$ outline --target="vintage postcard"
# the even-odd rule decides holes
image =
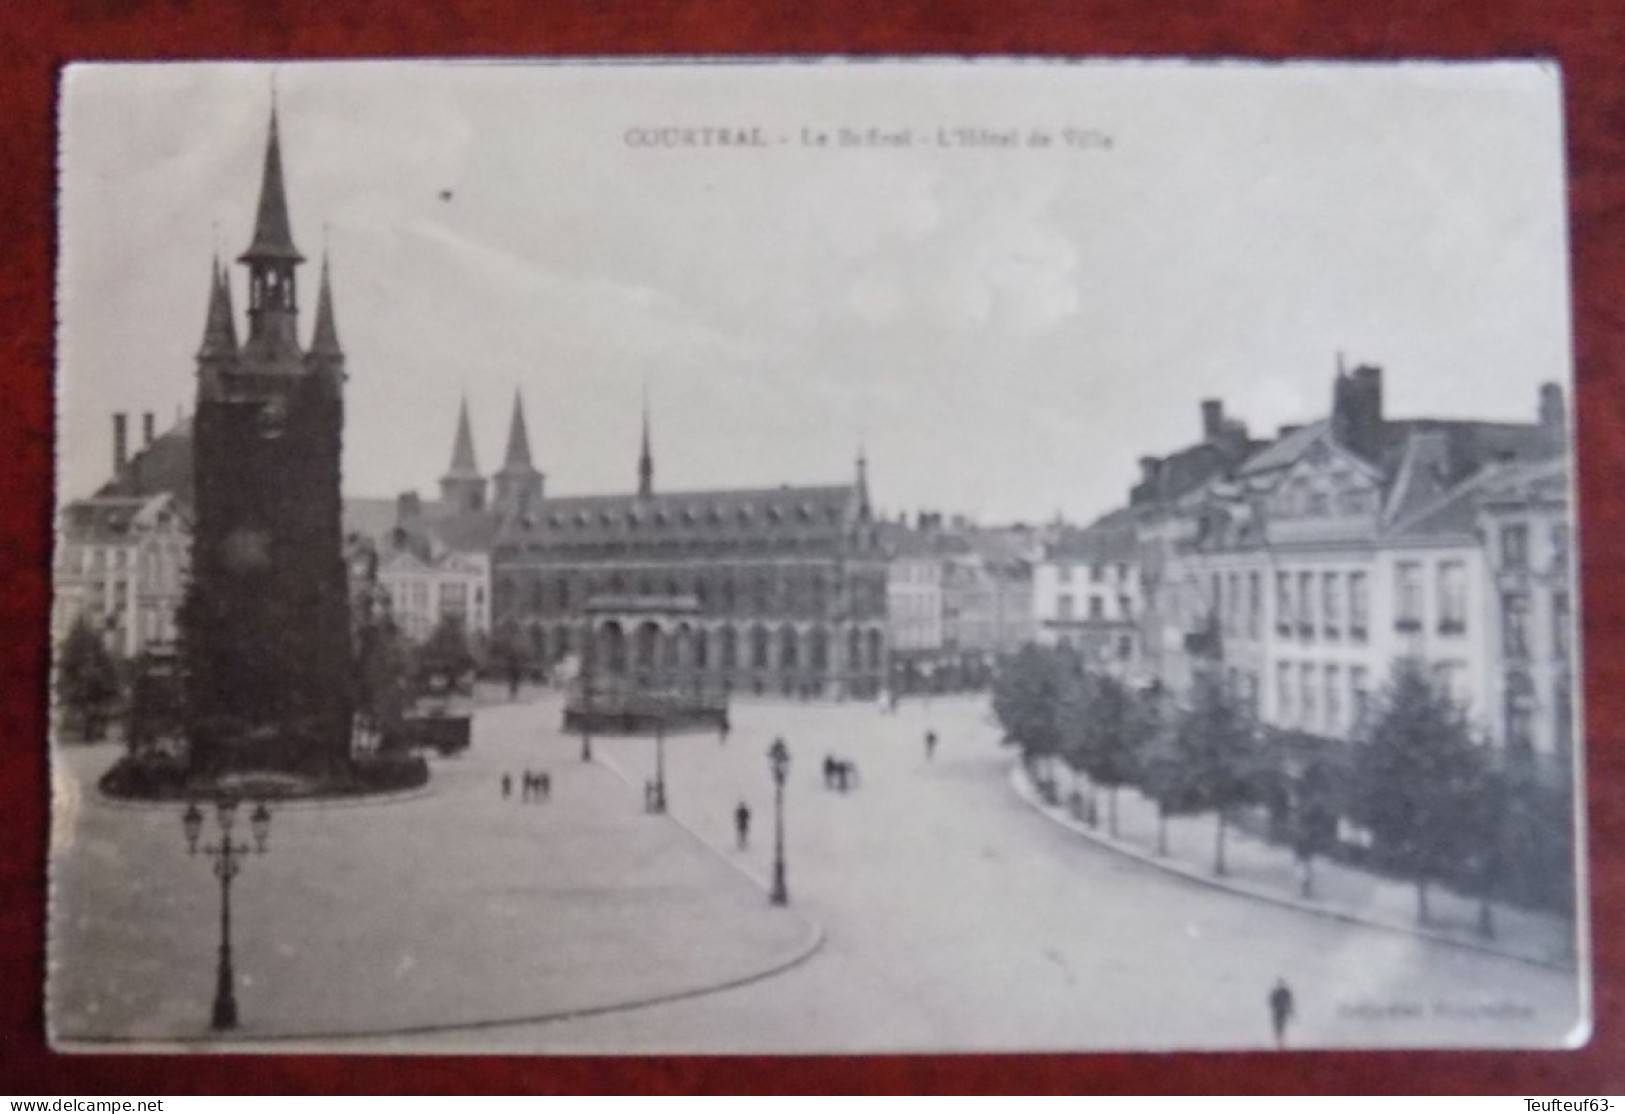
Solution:
[[[61,81],[58,511],[54,574],[48,1028],[56,1048],[555,1053],[809,1053],[1576,1046],[1589,1035],[1571,358],[1560,74],[1545,63],[652,62],[71,65]]]

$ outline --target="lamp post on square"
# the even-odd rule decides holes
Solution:
[[[784,846],[784,788],[791,760],[790,752],[783,738],[778,737],[767,752],[775,788],[775,838],[773,876],[769,902],[774,905],[787,905],[789,901],[786,878]]]
[[[216,799],[216,819],[220,835],[217,843],[199,845],[205,818],[196,801],[190,802],[181,820],[190,855],[200,851],[213,860],[213,868],[221,888],[221,909],[216,991],[210,1027],[219,1032],[236,1028],[238,1020],[231,942],[230,886],[241,867],[241,858],[251,853],[262,854],[266,851],[272,815],[263,801],[258,803],[248,819],[253,843],[236,841],[232,838],[239,800],[231,793],[221,793]]]

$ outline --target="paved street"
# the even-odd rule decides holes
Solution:
[[[568,1020],[347,1042],[347,1047],[422,1050],[686,1052],[1256,1047],[1269,1041],[1265,996],[1278,975],[1295,988],[1299,1015],[1290,1038],[1297,1045],[1559,1044],[1577,1012],[1571,980],[1554,971],[1294,912],[1213,890],[1098,848],[1036,813],[1010,790],[1009,762],[979,699],[940,700],[884,716],[872,705],[737,704],[728,744],[709,734],[667,741],[670,819],[640,815],[641,782],[654,771],[651,739],[597,739],[598,764],[582,766],[575,740],[559,735],[556,698],[536,702],[481,710],[473,751],[436,766],[433,795],[413,802],[279,811],[270,856],[249,861],[238,887],[245,1036],[529,1015],[729,981],[786,961],[808,942],[806,922],[766,905],[773,800],[765,748],[781,732],[796,755],[786,795],[792,908],[824,925],[826,942],[808,961],[763,981],[673,1003]],[[157,1039],[198,1030],[211,988],[215,888],[202,861],[185,859],[175,812],[93,806],[83,810],[79,852],[57,870],[55,1016],[62,1032],[125,1031]],[[497,802],[497,775],[529,766],[552,770],[554,803],[530,807]],[[826,752],[856,761],[862,784],[845,795],[823,789],[820,765]],[[754,812],[750,848],[733,849],[732,810],[742,798]],[[110,759],[105,749],[71,753],[69,772]],[[926,762],[921,739],[929,727],[942,738],[935,760]],[[72,898],[88,886],[98,893],[94,920]],[[132,871],[143,855],[168,864],[162,872]]]
[[[814,960],[776,978],[724,994],[604,1018],[448,1038],[453,1047],[702,1051],[826,1051],[1224,1047],[1261,1046],[1269,1041],[1265,996],[1278,975],[1295,988],[1299,1017],[1290,1037],[1298,1045],[1555,1044],[1572,1028],[1577,1006],[1571,979],[1553,971],[1268,906],[1173,877],[1091,845],[1031,811],[1013,795],[1007,778],[1012,752],[997,747],[984,700],[954,699],[904,705],[897,716],[882,715],[871,704],[833,707],[740,703],[727,746],[708,736],[670,740],[667,761],[672,812],[722,849],[731,846],[731,808],[743,797],[756,815],[751,850],[735,858],[765,880],[769,868],[771,785],[764,751],[775,733],[783,732],[797,757],[788,788],[790,887],[794,902],[826,925],[827,941]],[[599,752],[636,779],[653,772],[653,744],[647,740],[600,741]],[[857,761],[863,785],[845,796],[822,789],[820,764],[827,752]],[[936,759],[926,763],[921,739],[929,726],[942,738]]]
[[[555,730],[558,708],[524,705],[481,709],[470,751],[435,762],[429,792],[394,801],[291,805],[275,809],[268,855],[248,857],[232,890],[242,1038],[387,1031],[590,1010],[704,989],[767,972],[802,955],[816,942],[816,926],[794,913],[769,908],[755,887],[697,841],[641,814],[641,799],[604,767],[579,763],[576,742]],[[54,862],[50,999],[52,1032],[61,1040],[130,1037],[151,1041],[204,1038],[214,984],[219,892],[206,858],[186,855],[178,806],[113,806],[83,788],[115,759],[117,747],[62,750],[58,791],[81,801],[74,823],[56,836],[74,849]],[[547,804],[521,804],[516,776],[526,768],[550,770],[553,794]],[[498,777],[505,769],[515,774],[514,799],[501,800]]]

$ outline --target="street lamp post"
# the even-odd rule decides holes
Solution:
[[[218,843],[198,845],[205,819],[196,802],[190,802],[181,820],[190,855],[201,850],[213,860],[214,872],[221,884],[221,912],[216,991],[210,1028],[220,1031],[236,1028],[238,1021],[231,943],[230,886],[241,867],[240,859],[249,853],[262,854],[266,851],[271,819],[271,814],[263,802],[258,802],[249,819],[253,842],[236,842],[232,837],[238,801],[232,794],[222,793],[216,800],[216,816],[220,834]]]
[[[778,737],[767,752],[775,788],[775,837],[773,877],[770,899],[770,904],[783,906],[789,903],[786,879],[784,844],[784,787],[791,759],[790,752],[783,738]]]
[[[582,665],[581,674],[583,701],[581,724],[582,745],[581,758],[583,762],[593,762],[592,739],[593,662],[594,653],[592,624],[590,618],[583,624],[582,633],[581,660]]]
[[[664,814],[667,810],[664,754],[665,744],[665,727],[663,718],[657,718],[655,725],[656,759],[655,778],[653,784],[653,792],[648,811],[657,814]]]

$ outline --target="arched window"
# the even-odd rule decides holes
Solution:
[[[757,624],[751,631],[751,667],[755,669],[765,669],[769,667],[770,647],[770,636],[767,628]]]
[[[795,629],[787,624],[780,628],[779,639],[779,668],[787,672],[799,669],[799,640]]]
[[[598,641],[602,651],[603,665],[608,673],[618,675],[626,672],[627,662],[627,651],[625,634],[619,623],[612,621],[602,626]]]
[[[828,669],[829,649],[829,643],[828,632],[823,626],[814,628],[811,636],[810,655],[810,668],[815,672],[823,672]]]
[[[868,647],[867,668],[872,672],[879,670],[882,656],[883,642],[881,632],[877,629],[871,629],[868,634]]]
[[[710,669],[708,632],[702,628],[695,631],[693,646],[693,665],[696,670],[705,671]]]
[[[655,623],[646,621],[637,628],[635,647],[635,667],[640,672],[651,672],[656,667],[661,640],[659,628]]]
[[[727,626],[721,629],[720,638],[720,668],[725,671],[732,671],[738,668],[737,636],[733,627]]]

